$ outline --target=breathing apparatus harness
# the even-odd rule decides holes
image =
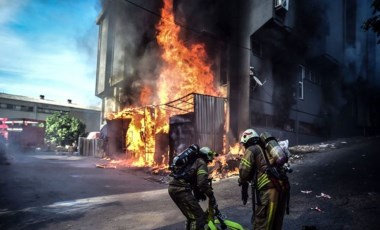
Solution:
[[[189,179],[189,174],[188,172],[191,166],[200,155],[199,152],[199,146],[195,144],[193,144],[184,150],[173,159],[173,163],[169,166],[169,170],[171,170],[170,176],[176,179],[185,179],[187,182]]]
[[[266,132],[264,132],[258,137],[253,137],[243,144],[246,149],[254,145],[260,146],[263,155],[267,166],[264,172],[268,177],[277,191],[281,193],[283,190],[287,190],[286,205],[286,213],[289,214],[290,185],[286,172],[292,172],[292,170],[288,164],[288,152],[280,147],[276,139]],[[252,199],[253,204],[261,205],[259,194],[258,180],[257,173],[258,167],[257,169],[256,165],[253,171],[254,173],[251,185],[252,189],[251,191]],[[243,183],[242,189],[242,193],[243,203],[248,197],[248,184],[244,185]],[[252,205],[253,214],[251,218],[251,222],[254,223],[255,213],[255,205]],[[269,153],[273,158],[275,155],[275,161],[272,165],[269,160],[268,155]],[[257,153],[256,153],[254,157],[257,158]],[[283,182],[281,186],[280,180]]]
[[[290,185],[287,174],[288,172],[291,173],[292,171],[288,163],[288,157],[289,155],[288,150],[282,149],[279,145],[276,139],[266,132],[265,132],[260,135],[260,140],[258,143],[261,147],[263,151],[262,151],[267,166],[265,172],[275,188],[281,194],[284,190],[287,191],[286,196],[287,194],[286,201],[286,214],[289,214]],[[273,164],[271,164],[268,157],[268,153],[272,153],[272,155],[280,155]],[[257,180],[257,175],[255,179]],[[279,182],[282,181],[282,184]],[[254,182],[257,183],[257,181]]]
[[[190,177],[195,174],[191,168],[195,161],[199,158],[203,158],[206,162],[206,163],[210,161],[206,155],[199,152],[204,149],[199,149],[199,145],[193,144],[187,148],[179,154],[174,158],[172,163],[169,168],[171,171],[170,176],[178,180],[182,179],[186,182],[190,184],[190,188],[192,191],[194,196],[198,201],[202,201],[206,200],[206,196],[204,192],[201,192],[197,186],[196,178]],[[210,184],[210,179],[209,182]]]

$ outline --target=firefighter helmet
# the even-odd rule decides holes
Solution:
[[[244,131],[241,137],[240,143],[241,142],[243,144],[247,144],[247,142],[253,138],[254,139],[259,139],[259,134],[258,136],[257,132],[252,129],[248,129]]]
[[[201,156],[204,156],[208,161],[212,161],[215,155],[216,157],[218,154],[210,149],[209,147],[202,147],[199,151],[199,154],[200,152]]]

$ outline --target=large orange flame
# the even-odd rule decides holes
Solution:
[[[204,44],[197,43],[187,47],[184,42],[180,39],[180,35],[181,27],[175,23],[172,5],[172,0],[165,0],[163,8],[161,12],[162,18],[157,26],[157,40],[163,51],[162,58],[165,62],[165,65],[160,75],[157,83],[158,87],[158,95],[161,103],[163,102],[167,102],[193,92],[196,93],[218,96],[221,94],[216,88],[214,81],[214,75],[205,48]]]
[[[131,121],[128,127],[126,139],[127,154],[132,158],[132,165],[137,166],[152,166],[158,163],[154,161],[155,143],[156,135],[160,133],[168,133],[169,126],[168,123],[170,114],[159,105],[166,103],[191,93],[205,94],[215,96],[225,96],[225,90],[222,88],[217,88],[214,79],[214,74],[211,68],[211,64],[208,59],[204,44],[194,43],[187,47],[180,37],[180,32],[182,28],[175,23],[173,12],[173,4],[172,0],[164,0],[164,4],[161,13],[161,19],[156,26],[157,32],[157,41],[162,51],[163,66],[157,80],[155,91],[147,85],[142,87],[140,98],[140,104],[145,105],[144,107],[136,108],[132,105],[117,114],[112,114],[108,119],[128,119]],[[153,95],[156,95],[156,101],[152,101]],[[152,106],[154,104],[158,106]]]

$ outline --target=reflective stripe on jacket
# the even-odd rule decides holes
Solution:
[[[246,149],[243,157],[241,160],[239,167],[239,177],[241,183],[252,182],[254,174],[257,173],[257,184],[256,186],[258,190],[268,186],[267,185],[271,183],[265,171],[267,167],[262,148],[258,145],[253,145]]]
[[[196,186],[200,191],[204,193],[209,197],[213,195],[213,192],[208,180],[209,175],[208,170],[207,164],[204,159],[200,157],[195,160],[195,161],[187,171],[188,177],[191,181],[186,181],[183,179],[175,179],[173,178],[169,183],[169,185],[180,187],[188,187],[188,188]]]

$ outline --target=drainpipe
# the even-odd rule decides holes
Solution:
[[[231,19],[233,25],[236,25],[233,30],[230,46],[230,53],[229,83],[229,93],[230,123],[232,135],[234,137],[238,140],[240,133],[246,129],[250,128],[249,84],[250,57],[251,53],[250,46],[250,35],[249,22],[252,18],[251,1],[238,0],[240,1],[235,1],[233,5],[235,14]]]

